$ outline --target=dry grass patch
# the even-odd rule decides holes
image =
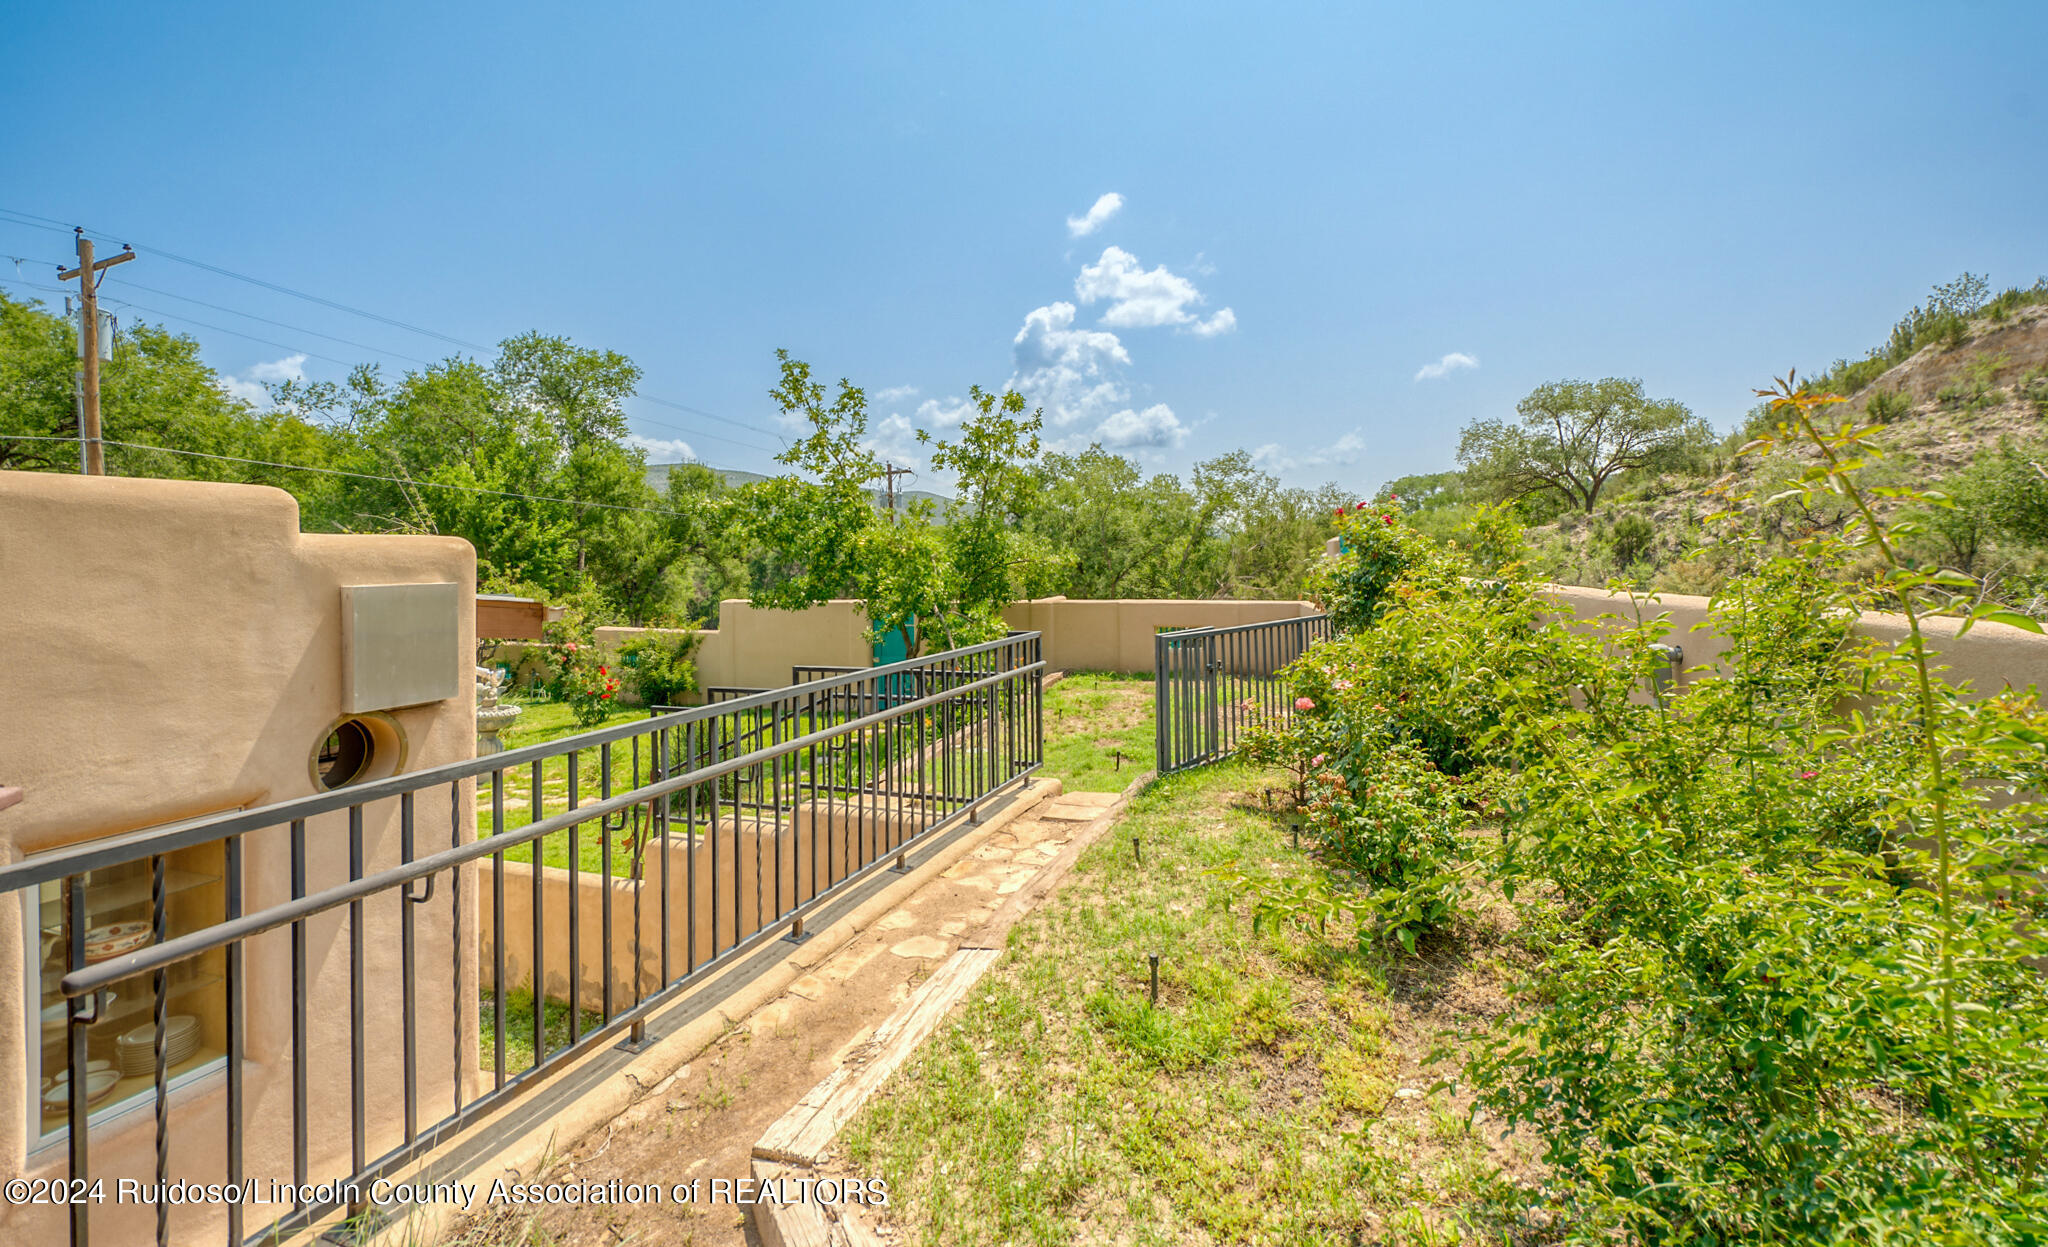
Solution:
[[[918,1243],[1286,1243],[1529,1241],[1518,1184],[1532,1172],[1527,1145],[1474,1123],[1470,1101],[1437,1086],[1450,1067],[1430,1063],[1448,1028],[1498,1012],[1501,931],[1484,922],[1424,945],[1422,958],[1392,960],[1334,933],[1327,941],[1296,930],[1253,929],[1244,905],[1208,870],[1236,858],[1275,874],[1315,867],[1289,846],[1283,823],[1262,811],[1258,786],[1279,781],[1233,765],[1170,777],[1140,796],[1123,826],[1083,856],[1069,884],[1012,933],[1007,957],[847,1132],[844,1161],[852,1172],[889,1179],[896,1230]],[[1161,954],[1159,1003],[1150,1004],[1148,952]],[[1131,835],[1143,838],[1144,863],[1133,861]]]

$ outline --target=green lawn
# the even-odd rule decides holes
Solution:
[[[609,714],[602,723],[590,727],[578,726],[566,702],[524,704],[523,713],[502,736],[508,751],[627,722],[644,722],[648,716],[644,708],[622,708]],[[503,777],[504,829],[511,832],[534,822],[531,765],[508,770]],[[568,807],[568,765],[566,756],[548,759],[542,766],[541,800],[545,813],[559,813]],[[577,751],[579,801],[595,800],[601,790],[602,752],[594,748]],[[633,749],[624,741],[612,748],[611,775],[614,793],[633,787],[635,775]],[[580,868],[594,872],[602,870],[602,838],[595,822],[580,829],[578,851]],[[542,860],[547,865],[566,868],[569,862],[569,837],[565,830],[542,839]],[[479,833],[488,836],[493,826],[492,780],[487,774],[478,780],[477,805]],[[631,875],[631,853],[618,842],[624,833],[614,833],[613,875]],[[534,848],[529,842],[507,850],[506,859],[530,863]],[[647,782],[648,746],[643,743],[639,750],[639,783]]]
[[[784,777],[793,766],[807,777],[814,762],[820,779],[835,771],[844,779],[850,774],[874,777],[887,765],[909,767],[920,743],[931,743],[932,725],[900,720],[890,741],[871,731],[865,740],[870,754],[864,766],[855,764],[856,751],[828,748],[800,750],[782,763]],[[526,707],[515,733],[506,733],[507,748],[519,748],[597,729],[577,726],[566,704],[546,703]],[[535,821],[534,783],[531,763],[505,771],[502,782],[504,831],[515,831]],[[614,795],[651,781],[651,743],[622,741],[612,745],[610,767]],[[926,787],[947,784],[965,794],[975,785],[975,763],[987,752],[971,729],[964,729],[950,751],[951,772],[928,774]],[[539,802],[542,814],[549,817],[567,811],[569,791],[567,754],[542,762]],[[628,813],[626,826],[612,833],[611,873],[616,877],[632,877],[631,838],[645,826],[645,812]],[[603,761],[600,748],[587,748],[576,751],[579,805],[599,799]],[[595,820],[578,829],[576,851],[579,869],[602,873],[604,836]],[[567,869],[570,858],[569,833],[564,829],[540,840],[542,864]],[[480,834],[490,836],[494,823],[492,781],[488,773],[477,781],[477,811]],[[600,727],[648,720],[643,708],[613,712]],[[783,739],[813,730],[808,715],[783,723]],[[507,849],[507,861],[531,862],[534,846],[527,842]],[[672,825],[681,829],[681,804],[672,816]]]
[[[1073,673],[1045,691],[1045,774],[1060,778],[1068,791],[1120,791],[1140,774],[1152,768],[1154,760],[1154,684],[1151,676],[1107,673]]]
[[[506,1072],[509,1077],[530,1068],[536,1063],[533,1039],[533,994],[527,987],[508,988],[506,995]],[[479,1034],[481,1068],[486,1074],[495,1073],[495,992],[487,989],[480,993]],[[556,1052],[571,1045],[570,1008],[566,1002],[549,999],[545,1005],[544,1030],[549,1052]],[[603,1023],[602,1010],[582,1009],[582,1030],[586,1035]]]
[[[853,1124],[846,1137],[851,1170],[888,1179],[892,1217],[910,1240],[929,1244],[1438,1243],[1502,1240],[1514,1200],[1486,1132],[1418,1066],[1436,1035],[1491,980],[1490,948],[1429,947],[1421,990],[1457,1002],[1418,1026],[1414,963],[1392,963],[1333,930],[1328,941],[1301,930],[1252,929],[1244,901],[1206,870],[1230,861],[1280,876],[1312,869],[1260,798],[1284,779],[1229,764],[1171,776],[1137,797],[1124,824],[1083,855],[1068,886],[1012,931],[1006,956]],[[1149,1004],[1147,953],[1160,953],[1160,1003]],[[1131,835],[1143,837],[1143,865],[1134,862]]]

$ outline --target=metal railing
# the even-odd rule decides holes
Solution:
[[[1326,614],[1227,627],[1185,629],[1161,632],[1155,636],[1155,765],[1160,775],[1220,760],[1234,749],[1243,730],[1257,723],[1282,721],[1294,713],[1283,670],[1316,642],[1332,635],[1332,623]]]
[[[801,939],[813,911],[874,870],[908,868],[906,853],[1038,769],[1043,760],[1042,648],[1037,632],[692,709],[285,802],[82,843],[0,868],[0,894],[56,920],[55,1019],[66,1087],[30,1140],[30,1170],[50,1168],[61,1145],[72,1191],[106,1191],[65,1208],[72,1244],[147,1242],[194,1241],[259,1242],[368,1205],[375,1180],[392,1176],[598,1045],[642,1039],[649,1015],[745,952],[775,938]],[[117,952],[95,920],[102,901],[147,896],[146,939]],[[126,1108],[96,1108],[101,1053],[142,1044]],[[256,1199],[196,1204],[159,1186],[116,1204],[117,1181],[227,1183]],[[128,1040],[94,1028],[119,999],[147,1004]],[[143,1107],[153,1108],[155,1137],[144,1145]],[[96,1170],[98,1148],[116,1159]]]

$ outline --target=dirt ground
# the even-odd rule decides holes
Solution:
[[[846,1052],[864,1041],[955,948],[1058,852],[1077,830],[1114,800],[1114,793],[1071,793],[1040,805],[991,835],[950,868],[719,1039],[665,1082],[651,1087],[608,1127],[567,1148],[538,1179],[550,1182],[682,1182],[749,1177],[752,1146],[769,1125],[838,1065]],[[453,1228],[442,1242],[467,1247],[592,1247],[627,1244],[667,1247],[725,1247],[756,1242],[745,1207],[729,1204],[683,1206],[560,1205],[536,1212],[502,1208]]]

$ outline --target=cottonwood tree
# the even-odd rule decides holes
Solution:
[[[1518,405],[1519,423],[1483,419],[1464,428],[1457,455],[1467,472],[1509,499],[1549,492],[1584,512],[1592,511],[1604,486],[1620,473],[1676,466],[1712,443],[1707,424],[1677,400],[1648,398],[1639,379],[1608,378],[1595,382],[1569,380],[1542,384]]]

